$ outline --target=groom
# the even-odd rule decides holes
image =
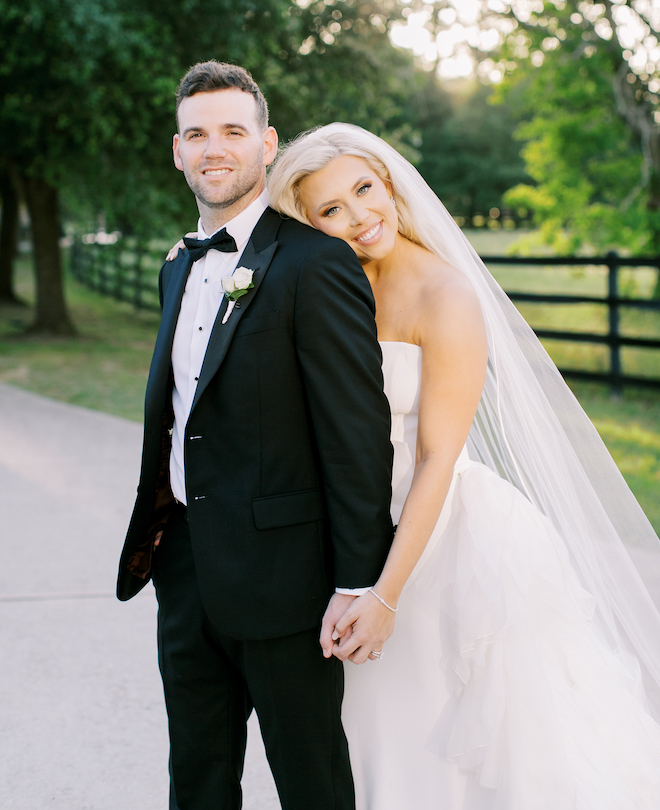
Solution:
[[[146,391],[144,448],[138,495],[120,563],[117,597],[127,601],[153,578],[159,604],[158,647],[170,728],[171,810],[239,810],[247,718],[255,708],[283,810],[353,810],[353,786],[340,713],[343,690],[343,666],[335,656],[325,659],[318,641],[323,613],[336,623],[353,597],[351,590],[374,584],[391,542],[389,408],[384,396],[371,290],[353,251],[343,242],[281,216],[268,207],[264,173],[277,154],[277,137],[260,90],[244,69],[212,61],[195,65],[182,80],[177,95],[177,131],[173,143],[174,161],[196,197],[200,215],[197,237],[161,270],[160,289],[163,312]]]

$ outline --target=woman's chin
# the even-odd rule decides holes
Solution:
[[[384,260],[391,254],[394,249],[395,244],[395,240],[382,237],[378,242],[372,245],[359,245],[353,241],[349,243],[358,256],[358,258],[363,265],[371,262]]]

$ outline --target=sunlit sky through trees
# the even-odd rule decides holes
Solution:
[[[431,69],[437,64],[439,77],[447,79],[472,77],[476,73],[494,84],[501,80],[503,73],[496,60],[487,58],[508,34],[515,30],[516,22],[505,14],[511,9],[519,20],[526,22],[533,14],[543,14],[543,4],[538,0],[449,0],[433,4],[414,4],[414,0],[398,0],[404,8],[405,23],[395,22],[391,28],[390,38],[398,46],[411,49],[417,57]],[[635,73],[657,73],[660,62],[660,46],[655,35],[660,29],[660,0],[637,0],[628,5],[624,2],[614,3],[613,15],[617,28],[616,32],[630,66]],[[586,1],[577,5],[578,10],[571,17],[571,22],[577,25],[585,18],[592,22],[597,35],[608,40],[614,33],[604,15],[605,5]],[[543,43],[543,49],[530,54],[534,64],[543,64],[544,51],[558,47],[560,42],[549,36]],[[526,38],[522,32],[519,36],[520,56],[526,58]],[[554,0],[558,10],[566,7],[565,0]],[[660,91],[660,80],[656,80],[657,87],[648,86],[652,93]],[[480,53],[480,59],[475,59],[475,51]]]

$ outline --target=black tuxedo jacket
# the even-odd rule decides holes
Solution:
[[[376,338],[373,299],[369,284],[352,250],[343,242],[266,209],[237,265],[254,269],[253,286],[223,326],[224,300],[213,328],[186,429],[184,457],[190,533],[201,597],[215,629],[231,637],[259,639],[295,633],[318,625],[334,587],[357,587],[374,584],[381,570],[392,539],[390,410],[382,389],[381,353]],[[138,495],[121,558],[117,593],[120,600],[128,600],[146,584],[159,550],[153,550],[153,537],[166,522],[173,505],[169,476],[172,380],[171,351],[181,300],[192,262],[184,249],[173,262],[164,264],[160,278],[163,313],[146,391],[144,448]]]

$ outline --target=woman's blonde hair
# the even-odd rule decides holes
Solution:
[[[311,224],[301,199],[300,184],[303,179],[323,169],[333,160],[342,156],[350,156],[363,159],[384,183],[389,184],[396,205],[399,232],[405,237],[418,244],[424,244],[413,224],[414,200],[409,197],[405,174],[399,164],[403,161],[407,173],[413,168],[396,151],[380,138],[357,126],[341,123],[333,123],[301,134],[283,148],[269,174],[268,181],[270,204],[280,212],[305,223]]]

